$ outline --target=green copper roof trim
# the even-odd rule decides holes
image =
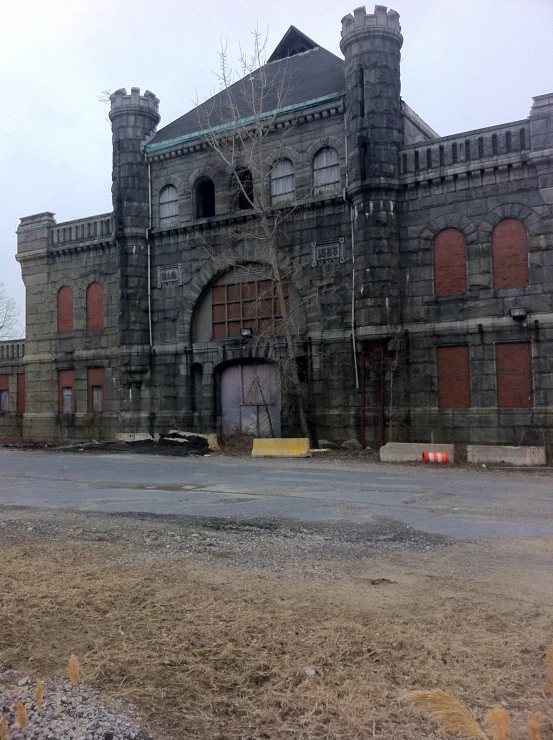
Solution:
[[[251,116],[232,123],[222,124],[209,129],[200,130],[183,136],[161,142],[157,144],[147,144],[142,147],[142,151],[147,154],[152,153],[197,139],[202,138],[209,134],[218,133],[230,130],[239,126],[247,126],[255,121],[255,116]],[[340,91],[329,95],[297,104],[286,106],[282,108],[267,112],[261,115],[261,120],[265,120],[274,116],[306,109],[317,105],[334,100],[342,99],[345,95],[345,91]]]

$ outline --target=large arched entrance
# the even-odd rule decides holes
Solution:
[[[279,367],[273,364],[259,362],[255,363],[231,365],[221,372],[221,401],[222,435],[226,437],[236,434],[244,434],[259,437],[281,437],[281,395]]]

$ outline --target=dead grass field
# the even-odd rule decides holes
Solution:
[[[114,695],[137,703],[157,737],[250,738],[384,738],[398,740],[435,737],[433,722],[401,699],[409,690],[440,687],[471,707],[480,719],[491,706],[503,700],[516,719],[548,704],[545,653],[553,633],[553,614],[546,608],[517,603],[515,585],[512,599],[467,589],[451,589],[441,580],[399,588],[346,578],[343,585],[288,581],[286,577],[196,565],[188,561],[160,559],[149,564],[121,565],[121,549],[110,545],[102,551],[79,544],[30,545],[0,548],[0,664],[39,677],[64,673],[70,651],[79,657],[83,680]],[[396,589],[394,598],[384,597],[390,587]],[[313,667],[317,673],[309,678],[304,669]]]

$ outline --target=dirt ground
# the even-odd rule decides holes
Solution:
[[[71,651],[79,657],[83,680],[112,696],[136,703],[146,728],[156,738],[384,738],[398,740],[438,737],[435,723],[403,700],[407,691],[440,687],[468,705],[481,720],[489,707],[502,702],[519,724],[533,711],[550,709],[545,654],[553,635],[553,537],[462,544],[416,532],[394,522],[382,522],[373,534],[331,525],[305,527],[288,523],[273,528],[259,523],[145,515],[110,515],[8,508],[0,509],[0,664],[37,678],[63,674]],[[544,739],[553,737],[547,716],[542,723]]]

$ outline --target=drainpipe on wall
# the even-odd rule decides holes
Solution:
[[[352,277],[351,310],[352,347],[354,363],[356,388],[358,391],[360,386],[359,380],[356,333],[355,310],[355,234],[354,230],[355,212],[355,207],[347,194],[349,185],[348,164],[348,143],[346,119],[346,115],[344,111],[345,152],[346,167],[345,174],[346,181],[343,193],[343,198],[345,202],[349,204],[350,210],[351,246],[352,260]]]

